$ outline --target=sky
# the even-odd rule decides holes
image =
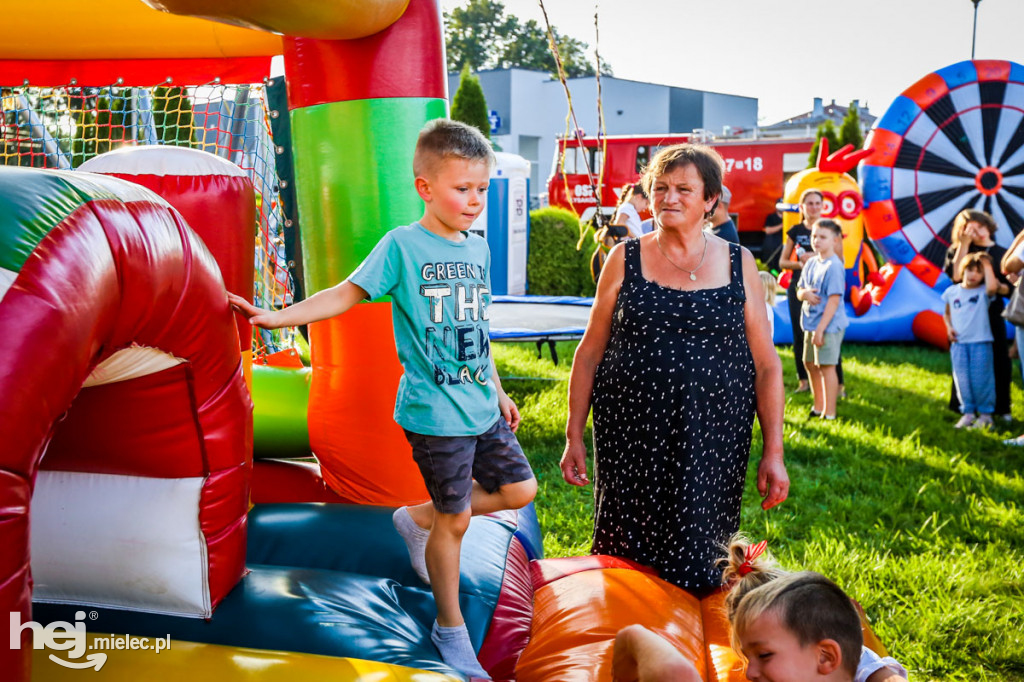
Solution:
[[[759,124],[768,125],[811,110],[814,96],[845,105],[855,98],[874,115],[880,117],[901,92],[932,71],[971,58],[974,6],[971,0],[854,0],[847,2],[806,0],[606,0],[596,3],[601,57],[611,65],[615,77],[757,98]],[[980,0],[978,7],[975,58],[1024,62],[1024,0]],[[593,50],[595,2],[588,0],[545,0],[548,17],[559,31],[585,41]],[[544,23],[538,0],[503,0],[507,14]],[[441,0],[445,11],[468,3],[464,0]]]

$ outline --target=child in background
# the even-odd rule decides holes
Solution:
[[[759,274],[764,290],[766,308],[772,336],[774,337],[774,326],[775,316],[773,307],[776,301],[777,295],[777,283],[775,278],[770,272],[760,271]]]
[[[622,193],[620,203],[610,224],[612,225],[626,228],[625,238],[634,238],[643,235],[640,213],[647,210],[649,206],[649,199],[640,182],[626,186]]]
[[[993,424],[992,414],[995,408],[995,378],[993,372],[993,336],[988,315],[989,301],[995,293],[997,284],[990,256],[984,252],[973,252],[964,257],[960,264],[961,283],[949,286],[942,294],[945,305],[944,319],[951,344],[950,350],[955,384],[962,415],[955,428],[972,428],[989,429]]]
[[[734,649],[748,658],[748,679],[838,679],[859,682],[901,682],[907,679],[907,671],[892,657],[882,658],[861,643],[863,639],[861,622],[853,602],[831,581],[815,573],[790,573],[779,567],[766,551],[766,541],[752,546],[741,534],[731,539],[724,559],[723,583],[729,590],[725,600],[726,614],[732,630]],[[779,666],[794,662],[791,656],[802,653],[806,662],[797,677],[784,676]],[[759,615],[773,626],[761,629],[769,638],[755,637],[757,628],[752,626]],[[806,655],[819,654],[819,662],[834,661],[824,669],[812,665]],[[841,664],[836,665],[834,659],[837,650],[842,654]],[[801,605],[794,604],[801,596],[806,598]],[[826,646],[824,640],[833,640]]]
[[[396,528],[406,543],[413,567],[422,580],[431,584],[438,610],[430,637],[448,665],[469,676],[490,679],[477,659],[459,606],[460,544],[473,515],[523,507],[533,499],[538,484],[513,433],[519,424],[519,411],[502,389],[490,352],[487,306],[490,302],[490,256],[486,241],[467,230],[484,209],[493,157],[489,143],[475,128],[442,118],[428,123],[419,135],[413,158],[414,186],[426,205],[421,221],[389,231],[348,279],[278,312],[261,310],[239,296],[229,295],[231,304],[257,326],[269,329],[307,324],[342,314],[361,300],[391,295],[396,347],[404,371],[398,390],[394,419],[404,430],[432,501],[398,509],[393,516]]]
[[[848,322],[844,307],[845,271],[843,263],[836,254],[841,246],[842,228],[832,220],[824,219],[817,222],[812,230],[811,240],[815,255],[804,263],[798,286],[797,297],[802,302],[801,315],[801,326],[804,332],[804,363],[808,371],[814,404],[809,416],[832,420],[836,419],[836,404],[839,388],[836,366],[839,359],[842,341]]]

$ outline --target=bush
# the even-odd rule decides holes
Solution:
[[[528,290],[531,295],[594,296],[595,285],[591,277],[589,266],[590,257],[596,248],[593,238],[593,229],[588,227],[580,251],[576,248],[580,234],[579,221],[575,214],[564,209],[550,207],[531,211],[529,254],[527,269]]]

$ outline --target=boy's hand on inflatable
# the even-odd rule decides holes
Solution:
[[[498,395],[499,407],[502,416],[510,427],[511,431],[516,432],[521,420],[521,415],[514,401],[501,390]]]
[[[789,478],[781,456],[763,456],[758,467],[757,482],[757,489],[763,498],[762,509],[767,510],[782,502],[788,497],[789,487]]]
[[[587,473],[586,464],[586,448],[581,442],[567,441],[566,446],[560,461],[560,466],[564,480],[571,485],[584,486],[590,483]]]
[[[266,329],[275,329],[283,325],[276,322],[276,311],[269,311],[256,307],[247,300],[235,294],[228,292],[228,299],[230,304],[233,309],[247,317],[249,324]]]

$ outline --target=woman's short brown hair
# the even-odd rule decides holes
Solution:
[[[646,192],[650,197],[653,185],[657,178],[678,168],[693,165],[704,183],[704,200],[721,195],[724,169],[724,162],[718,152],[707,146],[689,143],[683,143],[670,146],[660,150],[645,169],[641,182]],[[709,213],[714,211],[718,201],[712,208]]]

